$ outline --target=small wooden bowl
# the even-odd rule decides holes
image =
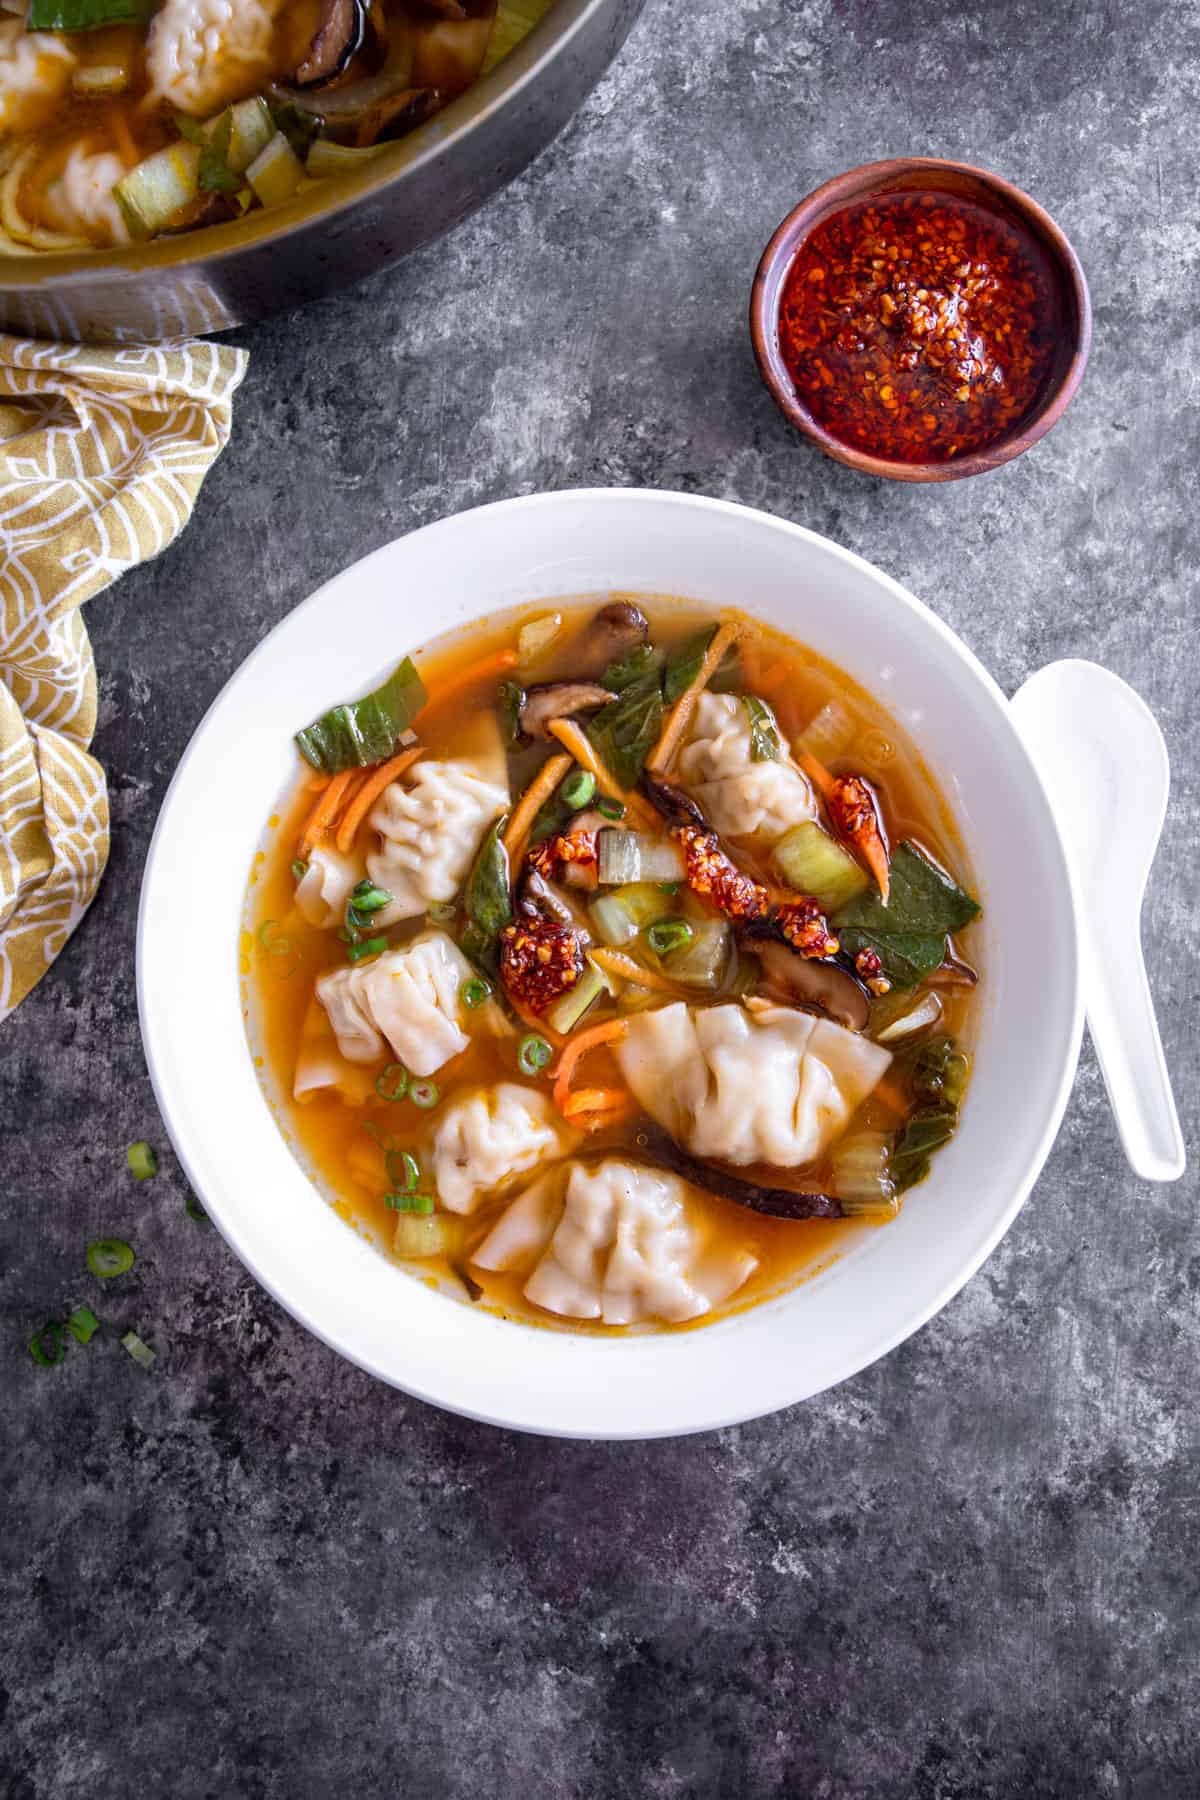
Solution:
[[[750,332],[762,378],[785,417],[829,456],[865,473],[907,482],[945,482],[984,472],[1010,461],[1044,436],[1061,417],[1080,384],[1090,349],[1092,330],[1090,295],[1080,262],[1064,233],[1033,199],[1000,177],[975,166],[932,158],[903,158],[865,164],[837,176],[819,187],[788,214],[769,242],[758,265],[750,302]],[[1009,430],[983,447],[950,461],[911,463],[878,457],[846,445],[817,421],[797,393],[780,349],[778,323],[783,287],[799,247],[819,223],[848,204],[871,196],[912,191],[945,193],[973,201],[1022,225],[1044,249],[1058,285],[1061,332],[1053,361],[1036,400]]]

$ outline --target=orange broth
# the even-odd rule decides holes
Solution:
[[[317,975],[345,965],[345,949],[334,931],[308,926],[294,906],[292,864],[301,827],[314,803],[313,772],[297,758],[296,779],[272,816],[252,871],[247,895],[241,971],[246,1030],[266,1094],[292,1151],[338,1214],[408,1272],[465,1302],[471,1300],[462,1272],[481,1290],[474,1303],[503,1317],[554,1329],[600,1333],[689,1329],[765,1300],[824,1270],[862,1231],[884,1228],[850,1220],[785,1220],[762,1215],[732,1202],[692,1188],[696,1203],[726,1246],[751,1251],[759,1266],[729,1302],[685,1326],[612,1327],[554,1316],[524,1300],[520,1276],[469,1267],[469,1258],[513,1196],[537,1177],[530,1172],[462,1221],[461,1244],[453,1256],[403,1263],[389,1249],[397,1215],[384,1205],[388,1184],[382,1151],[366,1126],[387,1133],[390,1146],[422,1157],[436,1126],[437,1113],[385,1102],[373,1093],[359,1106],[330,1091],[298,1103],[291,1097],[296,1048]],[[880,795],[892,845],[911,836],[968,888],[973,885],[970,865],[942,792],[901,726],[844,671],[775,630],[745,619],[738,690],[759,693],[770,701],[784,737],[794,741],[825,704],[836,696],[858,725],[849,756],[832,762],[868,775]],[[547,682],[571,673],[571,640],[606,596],[525,606],[411,651],[431,699],[413,724],[430,757],[461,757],[465,719],[496,704],[497,674],[463,686],[464,671],[515,644],[520,625],[559,611],[565,625],[551,651],[527,672],[530,682]],[[519,1024],[511,1037],[474,1036],[469,1048],[435,1074],[442,1104],[456,1091],[502,1081],[529,1082],[517,1067],[517,1046],[527,1026]],[[649,618],[653,643],[667,652],[714,619],[712,611],[672,597],[622,595],[637,600]],[[968,1049],[973,1039],[979,989],[942,992],[943,1028]],[[588,1135],[577,1154],[624,1153],[635,1159],[643,1118]],[[552,743],[509,755],[513,804],[547,755],[560,747]],[[854,1128],[894,1129],[902,1115],[876,1093],[855,1114]],[[622,1086],[615,1062],[603,1048],[587,1060],[585,1085]],[[979,966],[976,926],[956,935],[958,950]],[[393,947],[427,928],[423,917],[391,928]],[[799,1172],[805,1185],[820,1188],[829,1168],[822,1162]],[[771,1173],[750,1166],[738,1173],[770,1184]],[[532,1082],[548,1092],[557,1061]],[[755,861],[739,847],[736,860],[753,871]],[[267,949],[283,935],[286,955]]]

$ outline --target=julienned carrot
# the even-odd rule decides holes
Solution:
[[[700,694],[709,682],[731,644],[739,637],[742,628],[736,621],[727,621],[717,629],[694,679],[678,698],[662,729],[659,739],[648,760],[647,768],[650,773],[660,773],[666,769],[689,722]]]
[[[567,1041],[562,1034],[554,1030],[545,1020],[540,1018],[505,989],[504,998],[511,1009],[532,1032],[543,1038],[554,1047],[560,1047]]]
[[[643,826],[656,832],[661,831],[661,821],[648,804],[636,794],[622,789],[612,776],[579,726],[571,719],[556,719],[548,723],[547,729],[564,747],[578,764],[592,774],[600,791],[607,796],[625,805],[627,815]]]
[[[606,948],[594,948],[588,952],[590,959],[607,972],[645,988],[669,994],[675,997],[686,997],[686,989],[658,972],[645,967],[630,957],[617,950]]]
[[[566,1104],[569,1098],[571,1077],[581,1057],[603,1044],[618,1040],[625,1035],[625,1021],[614,1019],[596,1025],[583,1031],[568,1040],[562,1052],[556,1072],[553,1093],[555,1103],[566,1117]]]
[[[549,758],[522,797],[508,824],[503,840],[511,865],[515,866],[524,847],[537,812],[555,789],[571,767],[574,758],[564,753]]]
[[[423,746],[415,746],[401,752],[367,773],[365,780],[345,809],[337,828],[336,848],[344,854],[351,849],[359,827],[376,799],[382,792],[423,754]]]
[[[357,768],[343,771],[332,778],[319,796],[303,827],[298,848],[301,859],[309,854],[320,836],[331,827],[344,801],[361,778],[363,770]]]
[[[888,1074],[883,1077],[872,1091],[872,1098],[878,1098],[899,1116],[907,1115],[912,1103],[898,1082]]]
[[[827,799],[832,795],[835,779],[830,770],[816,758],[802,748],[792,750],[795,760],[817,789],[823,798]]]
[[[484,659],[448,682],[438,686],[437,692],[429,697],[417,718],[435,706],[440,708],[446,700],[486,679],[501,676],[516,667],[519,659],[516,650],[506,649]]]
[[[622,1121],[637,1112],[636,1104],[628,1094],[616,1089],[587,1089],[568,1096],[563,1116],[572,1124],[582,1126],[589,1131],[596,1131]]]

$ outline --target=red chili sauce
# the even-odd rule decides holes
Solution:
[[[825,429],[848,446],[881,458],[910,463],[945,461],[995,442],[1019,422],[1038,396],[1054,355],[1058,323],[1056,291],[1048,258],[1030,234],[1008,219],[950,193],[899,193],[857,201],[823,221],[801,245],[784,286],[779,319],[779,344],[799,397]]]

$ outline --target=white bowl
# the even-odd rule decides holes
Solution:
[[[724,502],[651,491],[563,492],[504,502],[441,521],[381,549],[321,589],[280,624],[232,678],[197,730],[168,791],[148,859],[138,925],[138,999],[147,1059],[164,1120],[183,1166],[209,1214],[256,1278],[300,1321],[339,1352],[399,1388],[473,1418],[560,1436],[632,1438],[692,1432],[754,1417],[814,1395],[888,1352],[945,1304],[991,1252],[1029,1193],[1061,1122],[1077,1058],[1082,1017],[1069,875],[1052,813],[999,689],[954,634],[910,594],[866,562],[803,528]],[[302,1173],[262,1095],[244,1033],[238,981],[239,934],[247,873],[267,817],[294,767],[293,729],[341,696],[362,691],[408,647],[516,602],[612,589],[681,594],[715,605],[738,604],[842,665],[902,720],[946,788],[982,890],[987,978],[973,1080],[959,1133],[889,1227],[863,1233],[835,1263],[786,1295],[699,1330],[613,1339],[538,1330],[480,1313],[420,1285],[345,1226]]]

